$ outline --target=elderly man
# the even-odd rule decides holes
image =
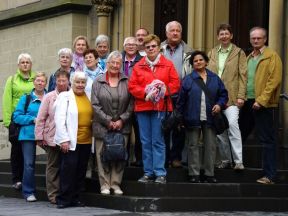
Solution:
[[[266,29],[259,27],[255,27],[250,30],[250,42],[253,48],[252,53],[247,57],[248,67],[247,100],[240,112],[240,120],[239,122],[243,143],[251,132],[254,127],[260,144],[263,146],[263,155],[262,159],[263,169],[263,177],[257,180],[258,183],[267,184],[273,184],[275,179],[277,169],[276,164],[277,129],[275,126],[275,121],[277,121],[277,115],[275,115],[275,110],[278,106],[279,102],[279,96],[281,87],[282,75],[282,63],[280,58],[276,52],[264,45],[267,40],[267,33]]]
[[[189,61],[187,61],[189,56],[188,52],[191,52],[192,50],[182,39],[182,27],[180,23],[176,21],[172,21],[166,24],[166,35],[167,39],[161,43],[161,48],[164,56],[173,62],[178,74],[181,81],[185,76],[191,72]],[[171,163],[171,166],[176,168],[181,167],[182,153],[184,147],[185,137],[185,133],[183,128],[177,128],[172,131],[172,147],[170,152],[170,133],[165,135],[166,143],[166,164]],[[174,98],[174,105],[176,102],[176,98]]]
[[[149,33],[149,31],[147,29],[143,28],[139,28],[136,32],[135,36],[137,40],[137,47],[138,51],[141,56],[146,56],[145,48],[143,44],[144,40],[144,36],[145,38]]]
[[[109,37],[106,35],[100,34],[102,35],[98,35],[95,41],[95,48],[99,56],[99,60],[98,65],[102,73],[106,72],[106,60],[108,56],[109,52],[109,47],[110,49],[109,42]]]
[[[126,76],[130,77],[133,68],[136,63],[139,62],[142,57],[139,53],[137,49],[137,39],[134,37],[126,37],[123,44],[124,50],[122,53],[122,57],[123,61],[121,72],[125,74]],[[134,129],[135,141],[134,152],[136,160],[135,162],[131,163],[131,165],[136,166],[142,166],[142,147],[139,135],[139,128],[138,123],[136,117],[133,112],[132,118],[133,128]],[[130,143],[129,141],[128,146]]]

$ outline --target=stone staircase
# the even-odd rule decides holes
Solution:
[[[127,167],[125,171],[121,188],[123,189],[124,195],[120,196],[99,194],[99,185],[97,177],[97,173],[93,173],[93,178],[86,178],[86,190],[83,194],[83,199],[88,206],[92,206],[138,212],[169,211],[266,211],[288,211],[288,183],[287,185],[288,174],[288,170],[278,170],[278,182],[274,185],[262,185],[255,182],[256,179],[261,176],[261,170],[254,168],[248,168],[241,172],[236,172],[232,170],[216,170],[216,176],[219,182],[216,184],[203,183],[199,184],[192,184],[187,182],[187,168],[177,169],[169,168],[167,178],[168,184],[162,185],[152,183],[146,184],[137,183],[137,179],[142,176],[142,168]],[[10,165],[8,161],[0,161],[0,195],[10,197],[21,197],[21,193],[11,188],[11,182]],[[45,161],[37,161],[36,170],[37,198],[40,200],[47,200],[45,189]]]

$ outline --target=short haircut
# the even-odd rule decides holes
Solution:
[[[89,47],[89,45],[87,37],[82,35],[80,35],[76,37],[73,42],[73,45],[74,49],[78,40],[84,40],[86,44],[86,49],[90,48]]]
[[[258,26],[251,28],[249,32],[250,35],[253,31],[258,30],[262,30],[264,34],[264,37],[267,38],[267,30],[265,28]]]
[[[217,35],[219,35],[220,31],[223,30],[227,30],[232,34],[233,34],[231,25],[226,23],[222,23],[218,25],[217,30]]]
[[[125,46],[128,42],[126,41],[133,40],[135,44],[137,44],[137,40],[136,37],[131,37],[133,36],[130,37],[126,37],[124,40],[123,46]]]
[[[96,50],[94,49],[86,49],[83,54],[84,57],[89,54],[90,54],[90,53],[94,55],[95,59],[98,59],[99,57],[99,56]]]
[[[175,24],[179,26],[181,33],[182,31],[182,25],[177,21],[170,21],[172,22],[168,22],[166,25],[166,32],[168,32],[170,28],[173,24]]]
[[[58,52],[58,56],[60,59],[60,56],[65,55],[69,55],[72,61],[73,55],[73,53],[71,49],[69,48],[61,48]]]
[[[113,51],[108,55],[107,60],[107,62],[110,62],[111,59],[116,58],[120,58],[122,63],[122,55],[120,51],[116,50],[117,51]]]
[[[47,84],[47,77],[45,73],[43,72],[37,72],[34,79],[35,81],[37,77],[44,77]]]
[[[72,87],[75,83],[75,79],[76,80],[78,79],[85,80],[85,82],[87,81],[87,77],[85,73],[86,72],[80,71],[75,71],[72,75],[71,79]]]
[[[200,55],[201,55],[208,64],[209,60],[209,59],[207,55],[204,51],[195,50],[195,51],[191,53],[191,55],[189,63],[192,65],[193,65],[193,63],[195,56]]]
[[[160,46],[160,40],[158,36],[153,34],[150,34],[144,38],[144,43],[143,41],[144,45],[154,40],[156,41],[158,46]]]
[[[61,69],[57,71],[56,71],[55,75],[56,79],[60,77],[61,76],[65,76],[69,81],[69,76],[70,76],[68,72],[62,69]]]
[[[19,64],[22,58],[28,59],[32,64],[32,58],[30,54],[26,53],[21,53],[18,57],[17,63]]]
[[[95,41],[95,45],[97,48],[98,44],[105,42],[107,42],[108,47],[110,47],[109,42],[109,37],[107,35],[101,34],[99,35],[98,35]]]

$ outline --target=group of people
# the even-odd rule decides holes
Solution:
[[[135,159],[132,165],[143,166],[144,175],[137,182],[142,183],[154,182],[160,184],[166,184],[167,166],[178,168],[187,160],[189,182],[194,183],[206,182],[217,183],[213,168],[225,168],[234,164],[234,170],[243,170],[242,145],[255,126],[258,139],[263,146],[263,175],[257,182],[265,184],[273,184],[276,176],[276,148],[277,144],[274,112],[278,105],[282,75],[282,63],[277,53],[265,46],[267,35],[265,28],[255,27],[250,30],[250,41],[254,51],[246,58],[244,51],[232,43],[233,33],[230,24],[220,24],[217,30],[218,45],[207,54],[200,50],[193,51],[182,39],[182,25],[176,21],[171,21],[166,26],[166,39],[162,44],[158,36],[151,34],[144,28],[138,29],[134,37],[126,37],[123,44],[123,52],[115,51],[109,52],[109,38],[105,35],[99,35],[95,42],[95,49],[90,49],[86,36],[77,36],[73,44],[73,50],[64,47],[58,51],[59,69],[50,76],[48,90],[46,92],[47,76],[41,72],[36,73],[32,71],[32,57],[26,53],[18,55],[18,72],[7,80],[3,97],[3,121],[7,128],[12,120],[21,126],[18,142],[11,144],[11,160],[13,188],[22,190],[24,198],[30,202],[36,201],[34,173],[36,144],[47,151],[46,182],[47,194],[50,202],[56,204],[59,209],[71,206],[84,206],[79,195],[84,189],[86,173],[91,150],[95,153],[101,194],[106,195],[111,194],[122,195],[121,183],[126,160],[103,162],[102,155],[104,146],[103,139],[109,131],[121,132],[124,136],[126,148],[130,148],[132,127],[135,143],[133,155]],[[229,128],[222,134],[216,135],[213,123],[213,117],[222,111],[228,120]],[[178,114],[178,125],[170,131],[163,131],[161,125],[163,119],[174,109]],[[217,142],[219,147],[220,164],[215,164]],[[200,169],[204,169],[204,175],[200,177]]]

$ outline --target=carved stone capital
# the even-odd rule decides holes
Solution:
[[[113,10],[113,8],[116,4],[117,6],[117,0],[91,0],[92,4],[96,6],[96,11],[98,16],[109,16],[109,15]]]

